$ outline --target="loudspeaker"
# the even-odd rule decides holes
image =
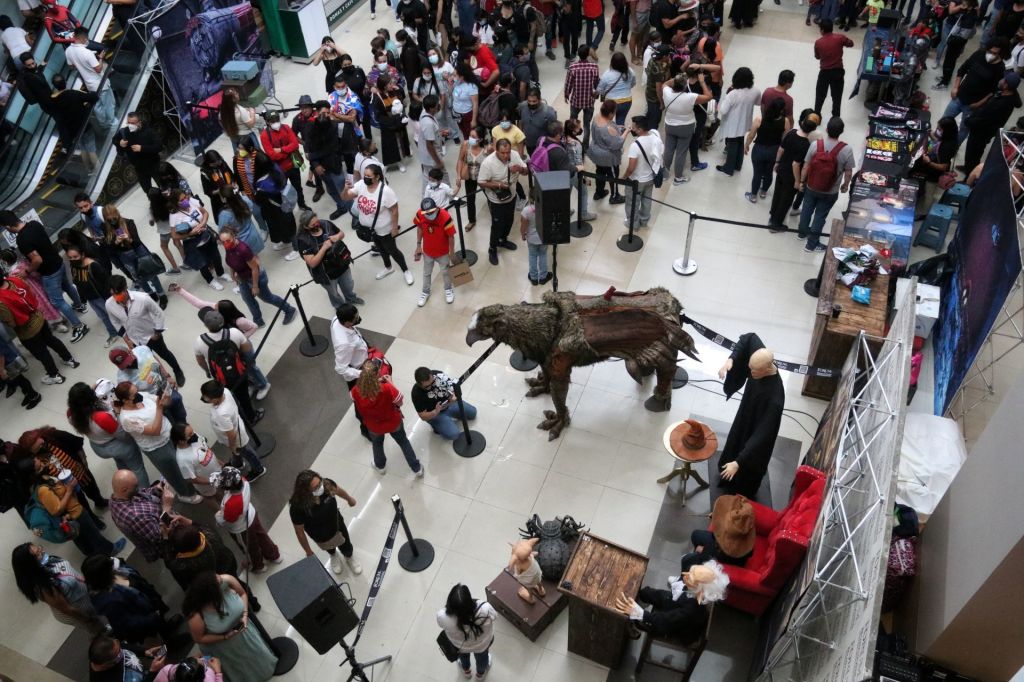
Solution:
[[[882,29],[895,28],[902,18],[900,11],[893,9],[882,9],[880,12],[877,24],[877,28]]]
[[[570,242],[570,194],[571,186],[570,173],[566,171],[550,171],[535,173],[532,192],[536,213],[536,225],[539,236],[544,244],[565,244]]]
[[[325,654],[358,625],[360,619],[347,602],[340,588],[316,557],[307,557],[301,561],[278,572],[268,578],[267,583],[273,598],[283,616],[319,654]]]

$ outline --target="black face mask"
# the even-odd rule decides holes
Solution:
[[[134,404],[142,404],[144,399],[142,394],[140,393],[135,394],[135,395],[132,400]]]
[[[188,443],[193,444],[197,443],[199,440],[199,434],[195,433],[194,433],[188,438]]]
[[[360,324],[362,320],[361,316],[357,315],[357,316],[353,321],[353,326]]]

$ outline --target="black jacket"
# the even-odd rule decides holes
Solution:
[[[152,175],[156,173],[160,160],[161,143],[155,133],[149,128],[144,126],[133,132],[126,127],[121,128],[113,137],[112,142],[118,152],[126,155],[129,161],[136,170]],[[140,145],[142,151],[136,152],[130,149],[134,145]],[[119,145],[121,140],[127,141],[127,146],[123,148]]]
[[[98,94],[74,89],[65,89],[63,90],[54,90],[50,98],[51,104],[51,114],[55,121],[63,144],[70,144],[87,121],[92,106],[98,99]]]
[[[52,90],[41,69],[37,68],[36,70],[20,69],[17,75],[16,86],[27,102],[33,104],[38,104],[45,113],[52,114],[53,109],[51,99]]]
[[[642,621],[639,627],[656,637],[672,635],[687,643],[695,642],[705,631],[709,610],[684,591],[679,598],[673,601],[669,599],[659,599],[658,603],[653,609],[645,611]],[[663,590],[656,591],[665,594]]]
[[[966,124],[972,133],[995,133],[1006,124],[1015,109],[1022,105],[1020,95],[1015,91],[1008,95],[997,93],[978,109],[967,119]]]
[[[316,165],[322,165],[329,173],[338,174],[342,172],[342,160],[339,139],[337,135],[337,123],[333,121],[321,122],[315,119],[306,128],[303,137],[304,144],[311,166],[315,171]]]

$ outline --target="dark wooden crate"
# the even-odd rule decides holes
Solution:
[[[568,600],[557,588],[556,583],[546,580],[542,583],[546,593],[544,598],[534,594],[535,604],[529,604],[518,596],[517,592],[521,585],[508,570],[504,569],[486,588],[487,599],[496,610],[507,619],[531,641],[535,641],[547,626],[566,608]]]

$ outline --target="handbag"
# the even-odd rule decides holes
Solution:
[[[451,641],[444,630],[441,630],[436,640],[442,654],[450,663],[458,660],[460,653],[458,648]]]
[[[139,257],[136,266],[136,273],[139,278],[144,279],[166,273],[166,266],[159,256],[148,251],[145,254]]]
[[[367,360],[373,362],[377,367],[380,376],[391,376],[393,372],[393,368],[391,364],[385,356],[384,352],[375,346],[367,346]]]
[[[511,188],[511,176],[510,169],[507,169],[507,184],[510,186],[506,188],[501,188],[494,190],[494,193],[497,203],[505,203],[512,199],[513,191]]]
[[[962,14],[957,20],[954,26],[951,30],[949,36],[957,38],[966,41],[970,40],[974,35],[976,30],[974,26],[967,28],[961,28],[961,22]]]
[[[634,142],[638,147],[641,154],[646,162],[654,173],[653,183],[655,188],[659,188],[662,187],[666,174],[663,166],[656,170],[648,158],[644,149],[638,140]]]
[[[937,180],[937,184],[940,189],[947,190],[953,187],[958,181],[958,176],[956,172],[952,171],[946,171],[941,174]]]
[[[607,95],[623,78],[623,74],[620,73],[619,77],[606,90],[602,94],[596,87],[592,93],[593,97],[597,99],[603,100]]]
[[[378,193],[375,212],[371,227],[364,226],[360,223],[357,223],[356,228],[357,237],[364,242],[373,242],[375,234],[375,227],[378,221],[381,205],[383,189],[383,180],[381,183]]]
[[[293,166],[297,168],[301,171],[305,168],[305,161],[302,155],[299,151],[295,151],[290,155]]]
[[[321,265],[325,274],[329,280],[334,280],[342,276],[350,267],[352,260],[352,253],[343,240],[339,240],[328,248],[321,261]]]
[[[286,213],[292,213],[297,204],[297,192],[294,186],[290,183],[286,183],[281,191],[281,210]]]

